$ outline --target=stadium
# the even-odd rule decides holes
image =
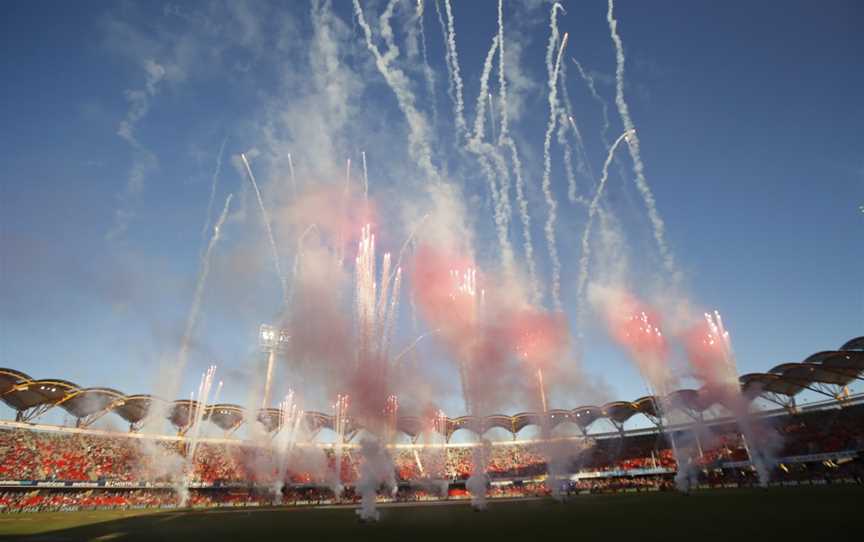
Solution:
[[[806,2],[617,2],[613,0],[214,0],[39,3],[12,0],[0,23],[10,44],[0,52],[8,78],[0,198],[0,540],[541,540],[858,540],[864,481],[864,338],[861,327],[860,203],[864,72],[858,71],[862,3],[836,0],[829,9]]]
[[[154,402],[164,400],[148,395],[127,395],[109,388],[83,388],[61,379],[34,379],[19,371],[0,368],[0,398],[17,413],[15,420],[0,420],[0,448],[5,459],[0,467],[0,510],[7,517],[36,512],[177,510],[181,502],[175,482],[154,464],[193,453],[187,507],[193,510],[302,508],[356,506],[361,497],[355,487],[360,472],[354,436],[364,429],[345,419],[344,445],[337,468],[336,444],[314,441],[320,428],[334,429],[340,421],[325,413],[307,412],[298,423],[309,429],[310,440],[295,443],[294,455],[319,456],[323,464],[296,471],[290,465],[309,462],[287,457],[288,469],[280,472],[277,441],[281,432],[291,432],[285,410],[264,408],[250,415],[239,405],[215,404],[200,407],[203,414],[197,421],[191,414],[197,406],[184,399],[169,403],[166,415],[178,434],[169,436],[143,434],[138,431]],[[688,491],[760,488],[747,443],[735,419],[720,405],[712,404],[704,390],[682,389],[665,398],[649,397],[545,413],[449,418],[396,417],[393,429],[409,442],[390,446],[397,484],[395,492],[380,486],[376,499],[379,504],[457,503],[470,497],[465,485],[472,472],[472,454],[486,453],[485,494],[494,503],[550,497],[550,445],[567,462],[555,479],[565,500],[587,496],[676,491],[675,476],[680,469],[672,447],[688,441],[697,443],[688,456],[695,479]],[[769,487],[861,486],[864,481],[864,395],[848,395],[847,385],[864,377],[864,337],[857,337],[833,351],[818,352],[799,363],[782,364],[765,373],[745,374],[739,379],[744,397],[771,401],[778,408],[760,411],[755,423],[766,433],[755,438],[780,440],[773,452]],[[543,440],[519,438],[524,428],[545,423],[552,429],[569,423],[580,435]],[[128,434],[88,428],[100,417],[114,415],[129,423]],[[72,427],[39,424],[39,417],[54,408],[63,409],[77,421]],[[268,436],[257,443],[231,437],[243,423],[258,423]],[[660,404],[680,410],[691,421],[666,427],[657,411]],[[213,424],[225,437],[190,439],[191,423]],[[821,394],[825,399],[800,407],[794,399],[805,389]],[[450,444],[450,437],[461,429],[476,434],[476,443]],[[482,437],[494,427],[510,432],[512,440],[491,442]],[[634,416],[644,416],[654,427],[632,430],[622,425]],[[618,431],[601,433],[591,429],[603,418]],[[338,472],[341,492],[337,495],[327,473]],[[443,442],[433,444],[423,438],[426,432],[436,432]]]

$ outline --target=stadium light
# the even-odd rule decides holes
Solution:
[[[259,344],[268,356],[262,402],[262,408],[267,408],[270,399],[272,378],[277,352],[285,349],[290,339],[290,336],[287,330],[279,328],[266,324],[261,324],[259,331]]]
[[[262,324],[259,329],[259,344],[264,350],[281,349],[285,347],[290,340],[290,336],[287,330],[283,329],[279,329],[273,326],[266,324]]]

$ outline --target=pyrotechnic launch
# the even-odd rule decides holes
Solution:
[[[556,537],[816,539],[825,532],[851,540],[864,476],[864,333],[860,297],[860,204],[862,163],[859,57],[862,12],[858,3],[754,5],[740,1],[701,5],[583,1],[427,0],[127,2],[41,5],[12,0],[6,11],[9,134],[0,212],[0,536],[66,540],[215,540],[316,538],[550,540]]]

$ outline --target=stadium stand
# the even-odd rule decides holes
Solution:
[[[337,459],[332,445],[312,442],[297,443],[286,462],[290,469],[280,472],[280,461],[268,439],[257,443],[232,436],[247,417],[240,406],[227,404],[207,405],[204,419],[224,432],[224,438],[201,438],[192,461],[188,461],[188,401],[175,401],[165,410],[177,429],[178,435],[149,435],[138,432],[151,406],[161,399],[146,395],[127,396],[111,388],[83,388],[62,379],[35,380],[20,371],[0,368],[0,398],[16,411],[15,421],[0,421],[0,511],[62,510],[86,508],[177,507],[177,485],[191,488],[190,506],[251,506],[267,504],[301,505],[335,501],[331,488]],[[677,390],[672,401],[650,397],[566,410],[485,417],[438,418],[427,423],[416,417],[398,418],[395,426],[413,442],[390,447],[398,488],[395,495],[381,495],[381,499],[411,501],[441,498],[441,489],[447,486],[446,498],[462,498],[478,452],[485,456],[490,497],[544,496],[556,482],[566,494],[619,491],[654,491],[671,489],[676,468],[674,446],[689,446],[692,464],[698,467],[698,483],[704,486],[735,486],[756,484],[748,447],[734,418],[706,401],[700,390]],[[756,414],[751,438],[775,460],[772,477],[776,484],[861,482],[864,445],[864,397],[849,395],[846,386],[864,373],[864,336],[848,341],[840,350],[819,352],[800,363],[779,365],[768,372],[741,376],[741,388],[746,397],[763,397],[782,407]],[[355,443],[345,443],[339,470],[346,490],[337,500],[352,502],[360,465]],[[518,440],[519,431],[547,419],[549,427],[571,421],[578,430],[578,435],[542,440]],[[511,432],[513,441],[452,444],[449,438],[459,429],[473,430],[480,437],[493,427]],[[75,428],[35,424],[44,412],[58,406],[76,417]],[[95,419],[113,412],[129,423],[129,433],[103,431],[89,428]],[[663,426],[657,403],[690,409],[689,422]],[[277,409],[263,409],[256,417],[271,435],[281,430],[282,415]],[[333,426],[332,416],[314,412],[306,414],[305,424],[313,430]],[[802,407],[795,404],[795,396],[806,388],[825,396],[827,400]],[[624,422],[641,414],[654,425],[645,429],[624,430]],[[563,477],[552,483],[546,479],[549,458],[554,458]],[[417,442],[422,433],[438,432],[445,442],[425,445]],[[600,419],[607,419],[616,431],[601,433],[588,430]]]

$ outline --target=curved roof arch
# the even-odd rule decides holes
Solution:
[[[173,426],[179,430],[190,427],[194,423],[193,416],[195,409],[199,408],[199,402],[195,400],[186,399],[174,400],[169,407],[167,414],[167,418]]]
[[[739,381],[742,386],[742,390],[748,397],[752,398],[759,395],[764,392],[773,393],[789,397],[793,397],[802,391],[806,387],[793,381],[786,379],[779,375],[771,373],[750,373],[740,376]]]
[[[833,355],[823,359],[820,366],[829,371],[841,373],[849,378],[849,382],[864,375],[864,352],[850,351],[838,351]]]
[[[572,410],[572,415],[571,420],[584,430],[588,428],[593,423],[604,416],[602,408],[597,406],[588,405],[579,407]]]
[[[842,345],[840,349],[843,350],[864,350],[864,336],[862,336],[851,339]]]
[[[513,434],[518,433],[528,426],[541,426],[543,421],[542,416],[534,412],[521,412],[511,416],[496,415],[496,418],[500,418],[501,422],[494,425],[502,428]],[[491,422],[487,420],[486,425],[491,426]]]
[[[304,413],[304,418],[309,429],[314,432],[324,428],[332,430],[334,429],[333,417],[317,411],[308,411]]]
[[[77,418],[84,418],[111,409],[112,405],[125,399],[125,395],[121,392],[111,388],[96,387],[82,389],[72,392],[59,402],[59,406]]]
[[[568,422],[573,423],[572,416],[573,418],[572,412],[568,410],[560,409],[552,409],[547,412],[549,423],[550,429],[552,429],[563,423],[567,423]]]
[[[168,405],[166,418],[180,430],[188,427],[198,402],[186,399],[170,402],[145,394],[125,396],[122,392],[111,388],[82,388],[69,381],[57,379],[33,380],[28,374],[9,368],[0,368],[0,399],[17,411],[16,419],[27,421],[36,418],[48,409],[59,406],[78,418],[78,423],[90,423],[85,419],[112,411],[134,426],[145,419],[156,401]],[[544,413],[522,412],[512,416],[497,414],[482,418],[467,416],[451,419],[442,414],[433,418],[431,427],[448,438],[458,429],[469,429],[480,436],[492,428],[500,428],[514,435],[529,425],[548,424],[553,428],[562,423],[573,423],[584,431],[597,420],[605,417],[619,428],[636,414],[642,414],[653,421],[660,418],[661,410],[665,403],[694,412],[701,412],[717,404],[727,405],[733,394],[704,387],[697,390],[687,389],[676,390],[662,399],[649,395],[632,401],[614,401],[601,406],[586,405],[570,410],[556,409]],[[839,350],[825,350],[810,355],[802,362],[778,364],[765,373],[749,373],[739,378],[742,393],[750,400],[758,396],[794,409],[794,397],[805,388],[842,401],[848,392],[843,388],[856,379],[864,379],[864,336],[849,339]],[[219,404],[205,406],[204,417],[225,430],[235,427],[245,419],[245,410],[236,404]],[[396,419],[396,430],[413,438],[425,430],[428,419],[414,416],[401,416]],[[309,429],[334,428],[334,416],[319,412],[306,412],[304,419]],[[256,411],[258,419],[270,433],[278,429],[282,422],[279,409],[264,409]],[[343,432],[348,439],[361,429],[355,420],[348,417]]]
[[[805,359],[802,363],[822,363],[823,360],[836,354],[839,351],[833,350],[825,350],[827,351],[822,351],[812,354]]]
[[[603,405],[602,409],[606,417],[617,424],[623,424],[638,412],[633,403],[626,401],[615,401]]]
[[[524,413],[512,417],[507,415],[499,414],[495,414],[482,418],[481,425],[482,434],[493,428],[501,428],[508,432],[513,433],[517,418],[527,415]],[[524,424],[527,425],[531,422],[526,419]]]
[[[113,412],[128,422],[134,424],[140,423],[146,418],[153,403],[158,402],[164,403],[164,400],[148,394],[134,394],[126,397],[116,403],[113,407]]]
[[[264,426],[266,433],[271,433],[281,428],[282,419],[282,413],[280,409],[274,408],[266,408],[264,409],[259,409],[257,413],[257,420]]]
[[[848,384],[856,378],[857,372],[853,367],[852,372],[840,370],[829,365],[825,365],[825,361],[830,361],[832,357],[822,359],[822,363],[789,363],[780,365],[772,369],[772,373],[779,374],[784,378],[806,385],[813,383],[819,383],[831,385],[844,386]],[[840,354],[837,361],[841,364],[845,361],[852,358]],[[862,360],[862,369],[864,369],[864,360]]]
[[[8,368],[0,368],[0,394],[4,394],[12,389],[16,385],[26,382],[32,381],[32,378],[28,375],[22,372]]]
[[[468,415],[456,418],[448,419],[447,437],[449,438],[452,434],[461,429],[466,429],[478,435],[482,435],[482,424],[476,417]]]
[[[19,383],[3,394],[3,400],[17,411],[23,411],[36,407],[54,404],[64,399],[67,395],[80,389],[76,384],[64,380],[54,379],[44,379],[42,380],[30,380]]]
[[[701,389],[681,389],[672,392],[666,396],[665,401],[671,408],[681,410],[694,414],[700,414],[709,408],[714,403],[708,392]]]
[[[659,419],[659,410],[657,406],[657,397],[649,395],[637,399],[632,403],[638,412],[650,418]]]
[[[224,431],[228,431],[242,424],[245,419],[245,410],[237,404],[214,404],[206,407],[204,418],[210,421]]]

